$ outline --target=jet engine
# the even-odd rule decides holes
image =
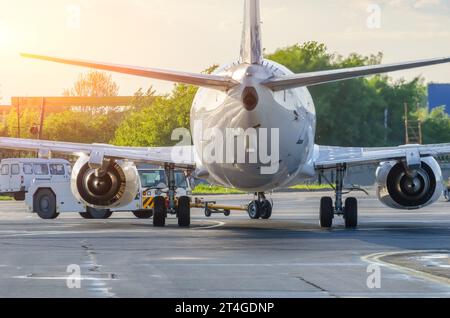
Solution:
[[[74,166],[71,179],[71,188],[72,192],[77,199],[89,206],[95,208],[117,208],[122,207],[132,202],[136,197],[139,191],[139,174],[134,164],[126,161],[118,160],[106,160],[101,169],[93,169],[89,163],[89,157],[81,157]]]
[[[415,169],[407,169],[403,162],[394,161],[381,163],[376,173],[377,183],[377,193],[378,197],[382,203],[389,207],[397,209],[409,210],[420,209],[436,202],[442,194],[443,190],[442,171],[437,161],[431,157],[422,158],[422,162],[420,167]]]

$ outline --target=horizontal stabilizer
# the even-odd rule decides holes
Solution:
[[[213,75],[190,73],[165,70],[132,66],[121,65],[96,62],[81,60],[68,59],[53,57],[31,54],[22,53],[21,56],[25,57],[65,64],[85,67],[103,70],[149,78],[193,85],[221,90],[227,90],[239,84],[232,79],[228,77]]]
[[[378,65],[358,67],[305,73],[280,77],[270,79],[262,83],[264,85],[275,91],[277,91],[299,87],[310,86],[332,82],[345,80],[384,73],[410,69],[433,65],[441,64],[450,62],[450,57],[442,58],[424,60],[409,62],[393,64]]]

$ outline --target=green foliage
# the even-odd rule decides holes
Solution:
[[[392,81],[386,76],[374,76],[369,78],[365,78],[313,86],[309,88],[316,104],[317,114],[317,143],[322,144],[342,146],[392,146],[403,144],[405,138],[404,115],[404,103],[408,104],[411,111],[410,117],[420,119],[423,127],[424,143],[450,142],[450,119],[442,107],[429,113],[426,108],[426,87],[422,79]],[[48,114],[44,126],[44,139],[92,143],[112,143],[123,146],[171,146],[178,142],[170,139],[175,128],[190,128],[190,110],[197,88],[189,85],[177,84],[169,95],[155,97],[155,91],[151,88],[146,91],[141,89],[137,91],[129,109],[102,109],[85,107]],[[378,64],[382,62],[383,54],[365,56],[354,53],[347,56],[342,56],[329,52],[325,45],[315,42],[306,42],[277,50],[266,57],[284,65],[296,73]],[[64,95],[77,96],[117,96],[119,89],[110,76],[102,72],[91,71],[79,77],[73,88],[64,91]],[[39,123],[40,109],[22,109],[20,137],[34,138],[29,128]],[[15,109],[7,116],[6,125],[0,125],[1,135],[17,136],[17,114]],[[213,65],[203,73],[212,73],[217,69],[217,65]],[[387,128],[384,126],[387,118]]]
[[[173,130],[177,128],[184,128],[189,129],[190,123],[190,110],[197,88],[189,85],[180,84],[176,85],[171,95],[154,98],[152,93],[151,98],[145,105],[144,95],[137,99],[140,103],[140,109],[136,111],[132,111],[119,127],[115,135],[114,144],[122,146],[140,146],[144,147],[159,146],[169,146],[174,145],[178,142],[171,140]]]
[[[395,82],[391,82],[386,78],[377,79],[379,77],[371,79],[370,83],[374,87],[381,98],[385,101],[388,112],[388,129],[386,132],[386,139],[384,145],[389,146],[395,146],[405,143],[405,103],[407,104],[411,113],[417,109],[417,106],[423,107],[427,104],[426,97],[426,86],[422,78],[417,78],[411,81],[400,80]],[[409,117],[413,118],[410,113]]]
[[[36,136],[31,133],[30,129],[34,126],[38,125],[40,120],[40,110],[35,108],[26,108],[20,109],[20,134],[18,134],[18,123],[17,108],[13,108],[8,115],[6,119],[6,127],[4,128],[8,136],[12,137],[16,137],[20,136],[22,138],[35,138]]]
[[[423,135],[425,144],[444,143],[448,143],[450,136],[450,117],[445,111],[445,106],[433,109],[430,113],[427,109],[421,109],[415,114],[422,123]]]
[[[108,143],[113,137],[117,128],[122,120],[123,114],[119,112],[103,113],[97,113],[93,114],[89,112],[77,111],[64,111],[66,112],[52,114],[47,117],[44,124],[44,138],[50,140],[72,142],[95,143]]]
[[[76,108],[50,114],[46,118],[44,124],[44,138],[50,140],[72,142],[95,143],[108,143],[114,136],[115,132],[125,115],[123,110],[119,109],[82,107],[76,107]],[[73,88],[65,91],[63,95],[70,96],[95,97],[102,97],[117,96],[119,88],[109,75],[103,72],[94,71],[90,71],[85,74],[81,74]]]
[[[199,184],[201,185],[196,186],[192,193],[195,195],[217,195],[238,194],[243,194],[244,192],[239,191],[239,190],[226,188],[224,187],[208,185],[204,184]]]
[[[386,76],[376,76],[369,78],[357,79],[309,87],[315,102],[317,111],[317,143],[322,144],[341,146],[390,146],[403,144],[405,139],[404,116],[404,106],[406,102],[409,106],[426,105],[426,88],[422,79],[418,78],[408,82],[404,80],[393,82]],[[325,45],[314,42],[308,42],[301,45],[296,45],[281,49],[266,57],[284,65],[295,73],[378,64],[382,62],[383,55],[379,53],[375,55],[365,56],[354,53],[346,57],[329,53]],[[443,134],[439,139],[448,141],[450,131],[444,132],[445,128],[439,132]],[[387,129],[385,129],[385,113],[387,109]],[[430,129],[424,131],[425,137],[430,133]]]

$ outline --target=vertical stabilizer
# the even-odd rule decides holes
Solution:
[[[243,63],[254,64],[258,64],[262,63],[263,59],[262,45],[261,40],[261,28],[260,5],[260,0],[245,0],[244,18],[242,39],[241,48],[240,61]]]

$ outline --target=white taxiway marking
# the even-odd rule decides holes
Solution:
[[[360,263],[284,263],[262,264],[260,263],[256,264],[252,264],[220,263],[167,263],[169,264],[163,263],[158,263],[152,262],[154,263],[141,264],[144,266],[153,266],[157,265],[172,266],[192,266],[215,267],[292,267],[290,266],[297,267],[365,267],[365,265]]]
[[[196,228],[193,229],[195,230],[202,230],[211,229],[215,228],[222,227],[226,224],[225,222],[217,221],[199,221],[202,222],[216,223],[216,224],[209,226],[202,227]]]
[[[123,233],[134,233],[136,234],[147,233],[154,228],[150,228],[146,230],[97,230],[75,231],[0,231],[0,235],[1,238],[20,237],[24,237],[50,235],[67,235],[90,234],[100,234]],[[216,223],[210,226],[205,226],[195,227],[187,230],[203,230],[216,228],[224,226],[227,223],[218,221],[202,221],[200,222]],[[3,236],[2,233],[6,233]]]
[[[397,256],[410,254],[425,253],[430,253],[430,251],[403,251],[401,252],[397,252],[377,253],[362,257],[362,260],[369,263],[376,264],[396,270],[404,273],[408,275],[417,277],[448,286],[450,285],[450,279],[444,277],[440,277],[432,274],[394,264],[380,260],[384,257],[393,256]],[[447,251],[443,251],[443,253],[447,253]]]
[[[26,275],[22,276],[13,276],[12,278],[17,279],[21,279],[40,280],[68,280],[68,276],[47,276],[49,277],[43,276],[29,276]],[[70,280],[79,281],[109,281],[114,280],[116,279],[110,277],[108,278],[93,277],[85,276],[86,277],[74,278],[70,277]]]

